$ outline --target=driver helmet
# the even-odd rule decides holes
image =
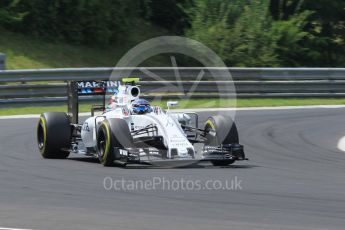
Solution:
[[[137,99],[132,102],[132,110],[134,114],[141,114],[150,113],[152,110],[150,105],[148,101],[144,99]]]

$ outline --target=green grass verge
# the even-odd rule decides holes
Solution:
[[[345,98],[323,99],[312,98],[308,99],[298,99],[293,98],[289,99],[237,99],[237,107],[252,107],[275,106],[291,106],[314,105],[345,105]],[[32,114],[38,114],[49,111],[60,111],[67,112],[67,105],[60,105],[58,106],[36,106],[26,107],[4,108],[0,109],[0,116],[9,115]],[[181,100],[179,104],[176,108],[182,109],[183,108],[219,108],[230,107],[234,104],[231,101],[223,99],[223,100],[212,101],[204,99],[194,99],[189,101]],[[86,112],[90,111],[90,105],[86,104],[82,104],[79,108],[80,112]],[[166,101],[161,101],[160,103],[151,103],[166,108]]]

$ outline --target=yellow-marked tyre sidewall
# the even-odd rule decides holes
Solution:
[[[44,117],[42,116],[40,116],[40,117],[37,129],[39,129],[41,126],[43,130],[43,148],[41,149],[40,150],[41,155],[43,156],[45,152],[47,139],[47,132],[46,121]]]
[[[215,125],[211,119],[209,118],[206,122],[205,126],[206,125],[209,125],[215,132],[216,130],[216,129]]]
[[[111,150],[112,146],[111,135],[111,130],[108,122],[107,121],[103,121],[100,127],[100,131],[101,131],[105,133],[105,146],[104,151],[102,156],[99,156],[100,161],[104,166],[108,166],[112,165],[113,161],[112,151]]]
[[[109,155],[110,154],[111,142],[111,137],[110,128],[108,124],[109,123],[103,122],[102,125],[104,128],[106,132],[106,145],[104,153],[101,160],[106,161],[106,159]]]

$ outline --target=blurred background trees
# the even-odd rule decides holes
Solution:
[[[81,44],[104,47],[115,42],[120,42],[132,33],[136,33],[132,27],[141,23],[147,23],[164,28],[169,34],[186,36],[198,40],[211,48],[221,56],[228,66],[314,66],[345,67],[345,0],[326,1],[322,0],[135,0],[131,1],[125,0],[0,0],[0,26],[9,30],[34,36],[53,41],[61,41],[73,44]]]

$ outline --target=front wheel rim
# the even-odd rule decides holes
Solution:
[[[98,141],[99,157],[102,158],[103,158],[103,157],[105,153],[106,146],[107,142],[106,144],[106,139],[103,131],[101,131],[99,135]]]
[[[207,134],[207,139],[206,144],[210,146],[212,146],[216,145],[217,139],[216,141],[216,136],[212,136],[209,134]],[[207,132],[211,131],[215,132],[217,131],[213,128],[212,128],[208,123],[205,128],[206,133]]]
[[[45,141],[44,128],[42,123],[40,121],[38,128],[37,134],[38,148],[41,150],[43,150],[45,146]]]

